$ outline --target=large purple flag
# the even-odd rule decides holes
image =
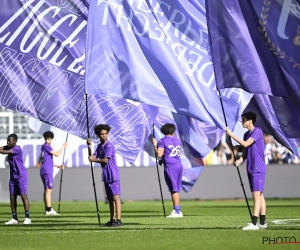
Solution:
[[[259,115],[258,125],[266,132],[271,134],[281,143],[297,154],[297,141],[300,136],[300,45],[299,41],[300,35],[300,10],[299,1],[291,0],[226,0],[222,1],[214,0],[207,0],[206,3],[208,24],[211,43],[211,52],[215,70],[217,85],[221,88],[238,87],[255,94],[246,110],[255,110]]]
[[[88,6],[86,1],[71,0],[65,1],[58,1],[54,0],[44,1],[40,0],[14,1],[0,0],[1,11],[0,20],[0,104],[5,107],[28,115],[82,138],[87,138],[85,101],[83,100],[85,92],[84,68],[85,58],[85,48]],[[90,127],[90,134],[96,140],[93,130],[94,125],[101,123],[109,123],[112,127],[110,138],[115,145],[118,153],[126,158],[128,162],[133,162],[151,132],[151,126],[156,115],[157,109],[152,107],[130,101],[122,98],[98,96],[93,93],[88,96]]]
[[[296,107],[300,108],[300,14],[300,1],[292,0],[226,0],[222,1],[214,0],[206,0],[207,17],[212,46],[212,56],[215,69],[217,82],[220,88],[240,87],[251,93],[265,94],[290,98],[294,103]]]
[[[197,119],[209,125],[224,129],[225,125],[224,119],[214,80],[214,72],[210,55],[205,10],[201,1],[189,0],[166,1],[150,0],[145,1],[129,0],[113,0],[109,1],[101,0],[92,0],[90,4],[89,19],[87,31],[87,47],[86,80],[88,93],[97,93],[101,96],[109,96],[122,97],[162,108]],[[224,106],[227,114],[229,127],[234,127],[240,112],[238,104],[242,93],[238,90],[232,90],[223,95]]]

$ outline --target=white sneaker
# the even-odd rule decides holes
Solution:
[[[31,219],[27,218],[26,217],[23,223],[23,224],[27,225],[31,224]]]
[[[19,221],[12,218],[12,219],[7,222],[5,222],[5,225],[14,225],[19,224]]]
[[[259,229],[258,225],[255,225],[251,223],[248,223],[247,226],[243,227],[242,230],[259,230]]]
[[[267,223],[266,223],[262,225],[259,223],[258,226],[260,230],[264,230],[268,228],[268,227]]]
[[[51,211],[46,211],[45,214],[47,216],[55,216],[60,215],[52,208],[51,207]]]
[[[169,216],[166,216],[166,218],[182,218],[183,216],[182,212],[179,213],[181,214],[177,214],[175,210],[173,210]]]

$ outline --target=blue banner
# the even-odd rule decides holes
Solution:
[[[273,135],[277,140],[296,154],[298,153],[296,141],[300,138],[300,46],[300,6],[298,0],[226,0],[222,1],[216,0],[206,0],[207,16],[211,46],[212,59],[215,70],[217,84],[219,88],[227,88],[238,87],[255,94],[246,110],[255,110],[260,115],[258,124],[264,131]]]
[[[88,93],[97,93],[101,96],[110,96],[126,98],[158,107],[194,118],[213,126],[224,129],[225,124],[220,102],[215,86],[214,71],[210,54],[205,12],[203,1],[188,0],[168,1],[147,0],[143,1],[133,0],[91,0],[88,20],[87,35],[86,85]],[[241,91],[235,90],[229,95],[223,95],[224,105],[228,118],[229,127],[234,127],[240,112],[239,107]]]
[[[88,6],[86,1],[57,1],[53,0],[45,1],[30,0],[26,1],[12,1],[0,0],[1,11],[0,20],[0,105],[38,119],[63,130],[82,138],[87,138],[86,113],[84,96],[85,92],[85,48]],[[88,96],[88,105],[90,125],[90,136],[97,141],[93,128],[98,123],[109,123],[112,127],[110,139],[116,147],[117,152],[129,162],[133,162],[150,134],[152,124],[157,112],[155,108],[120,98],[99,96],[93,93]]]

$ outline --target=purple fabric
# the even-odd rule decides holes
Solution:
[[[250,174],[249,172],[248,177],[249,183],[251,192],[259,191],[263,193],[264,193],[265,182],[265,178],[266,174],[264,173],[254,173]]]
[[[173,136],[165,136],[164,138],[160,139],[157,146],[158,148],[162,148],[164,149],[164,153],[162,157],[164,165],[166,168],[176,166],[181,166],[180,153],[182,150],[182,145],[181,141],[177,138]]]
[[[40,169],[40,175],[53,175],[53,156],[51,153],[53,150],[51,146],[49,144],[45,143],[42,145],[40,159],[42,161],[42,165]]]
[[[299,0],[297,5],[295,1],[289,0],[282,1],[242,0],[206,0],[207,17],[211,46],[212,60],[214,65],[217,87],[222,88],[238,87],[255,94],[247,109],[259,113],[262,121],[259,125],[264,131],[274,136],[277,141],[291,150],[294,154],[298,154],[297,149],[300,135],[300,36],[299,19],[300,15]]]
[[[246,148],[247,154],[247,172],[251,174],[254,173],[266,173],[266,166],[264,157],[264,153],[265,147],[263,133],[261,129],[257,127],[256,127],[251,131],[247,131],[244,136],[244,140],[247,141],[250,137],[254,140],[253,144]]]
[[[73,0],[60,1],[54,0],[41,1],[29,0],[27,1],[1,1],[0,32],[0,105],[15,111],[38,119],[44,122],[82,138],[87,138],[87,127],[85,101],[85,55],[86,33],[88,5],[89,1]],[[122,98],[106,97],[101,97],[95,93],[89,93],[88,98],[89,126],[90,136],[94,141],[99,142],[93,130],[94,126],[100,123],[106,123],[112,126],[110,137],[115,146],[118,153],[131,163],[135,160],[143,145],[151,132],[151,126],[156,115],[157,109],[149,106],[132,102]],[[130,138],[124,135],[131,134]]]
[[[53,189],[53,175],[51,174],[52,175],[48,174],[41,174],[41,178],[45,189]]]
[[[300,134],[299,136],[300,129],[297,121],[295,121],[300,119],[300,114],[298,117],[297,113],[292,112],[291,113],[292,109],[288,109],[289,106],[287,100],[279,97],[263,95],[255,94],[249,104],[244,111],[245,112],[251,111],[257,113],[257,120],[255,126],[259,127],[265,132],[274,136],[275,140],[290,150],[295,154],[299,154],[298,151],[298,144],[300,141]]]
[[[226,128],[218,95],[215,88],[214,75],[214,70],[211,60],[207,31],[206,18],[203,12],[203,1],[195,0],[160,1],[156,0],[148,1],[117,1],[112,4],[108,1],[91,0],[87,27],[86,92],[92,94],[96,93],[102,96],[112,96],[126,98],[191,117],[222,129]],[[223,103],[226,110],[228,123],[231,128],[235,125],[239,108],[237,104],[238,96],[234,95],[223,95]]]
[[[119,181],[107,182],[105,184],[105,189],[107,197],[115,196],[116,195],[120,195],[121,193],[120,185],[120,181],[118,180]]]
[[[102,178],[105,183],[114,182],[114,181],[118,181],[120,180],[120,176],[118,167],[116,164],[115,154],[114,145],[109,141],[108,141],[104,144],[99,144],[97,147],[95,153],[94,151],[94,156],[98,159],[108,158],[108,162],[105,164],[101,164],[102,170]]]
[[[183,170],[182,165],[173,165],[175,166],[165,168],[164,171],[164,175],[165,181],[170,192],[180,192],[182,187],[182,178]]]
[[[16,145],[14,148],[9,148],[8,146],[4,146],[3,149],[6,150],[11,150],[12,152],[12,154],[8,154],[8,160],[10,168],[10,180],[17,180],[23,178],[21,177],[27,178],[27,172],[26,168],[23,163],[23,156],[21,147]]]
[[[18,195],[27,194],[27,187],[28,183],[27,176],[25,178],[24,176],[18,179],[10,180],[9,183],[9,189],[10,195]]]

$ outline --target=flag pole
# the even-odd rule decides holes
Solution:
[[[61,169],[60,182],[59,194],[58,209],[58,213],[60,213],[61,199],[61,193],[62,187],[63,175],[64,169]],[[65,158],[65,154],[66,148],[64,148],[62,163],[63,164],[64,164]],[[66,138],[65,142],[66,141],[67,142],[68,141],[68,137],[69,133],[67,133]]]
[[[164,217],[166,217],[166,213],[165,208],[163,195],[162,190],[160,176],[158,162],[158,158],[155,148],[155,147],[154,145],[155,158],[157,173],[158,177],[158,181],[160,190],[161,200],[163,209]],[[153,138],[155,138],[154,122],[153,125]]]
[[[237,168],[236,166],[237,171],[240,181],[241,185],[244,195],[248,209],[251,220],[252,220],[252,215],[248,200],[246,194],[244,186],[239,169],[238,165]],[[222,98],[221,94],[217,85],[216,83],[217,92],[220,99],[220,101],[224,118],[226,127],[228,127],[227,119],[225,113]],[[234,160],[235,161],[237,160],[233,149],[233,145],[230,137],[229,141],[230,147],[233,154]]]
[[[95,198],[96,208],[98,219],[99,226],[101,225],[100,222],[100,212],[99,212],[97,196],[95,184],[94,174],[92,162],[90,162],[91,171],[93,186],[94,194]],[[87,128],[87,132],[88,138],[90,138],[89,127],[89,123],[88,106],[88,94],[85,94],[86,110],[86,114]],[[88,147],[88,152],[90,158],[91,154],[91,149],[92,148]]]
[[[252,219],[252,215],[248,200],[246,194],[244,187],[244,186],[240,173],[238,165],[237,167],[236,167],[239,178],[243,192],[244,196],[248,209],[250,217],[251,221]],[[219,89],[217,84],[216,82],[216,85],[217,93],[219,97],[223,115],[226,127],[228,127],[227,119],[225,113],[224,109],[223,102],[220,90]],[[234,159],[235,162],[236,160],[236,156],[234,152],[232,142],[230,137],[229,144],[231,145],[229,145],[233,155]],[[210,32],[208,32],[209,36],[210,47],[212,51],[212,40],[210,34]],[[215,69],[213,66],[215,77],[216,75]],[[209,31],[209,22],[207,22],[208,28]],[[206,4],[207,0],[205,2]],[[217,80],[215,81],[217,82]]]

